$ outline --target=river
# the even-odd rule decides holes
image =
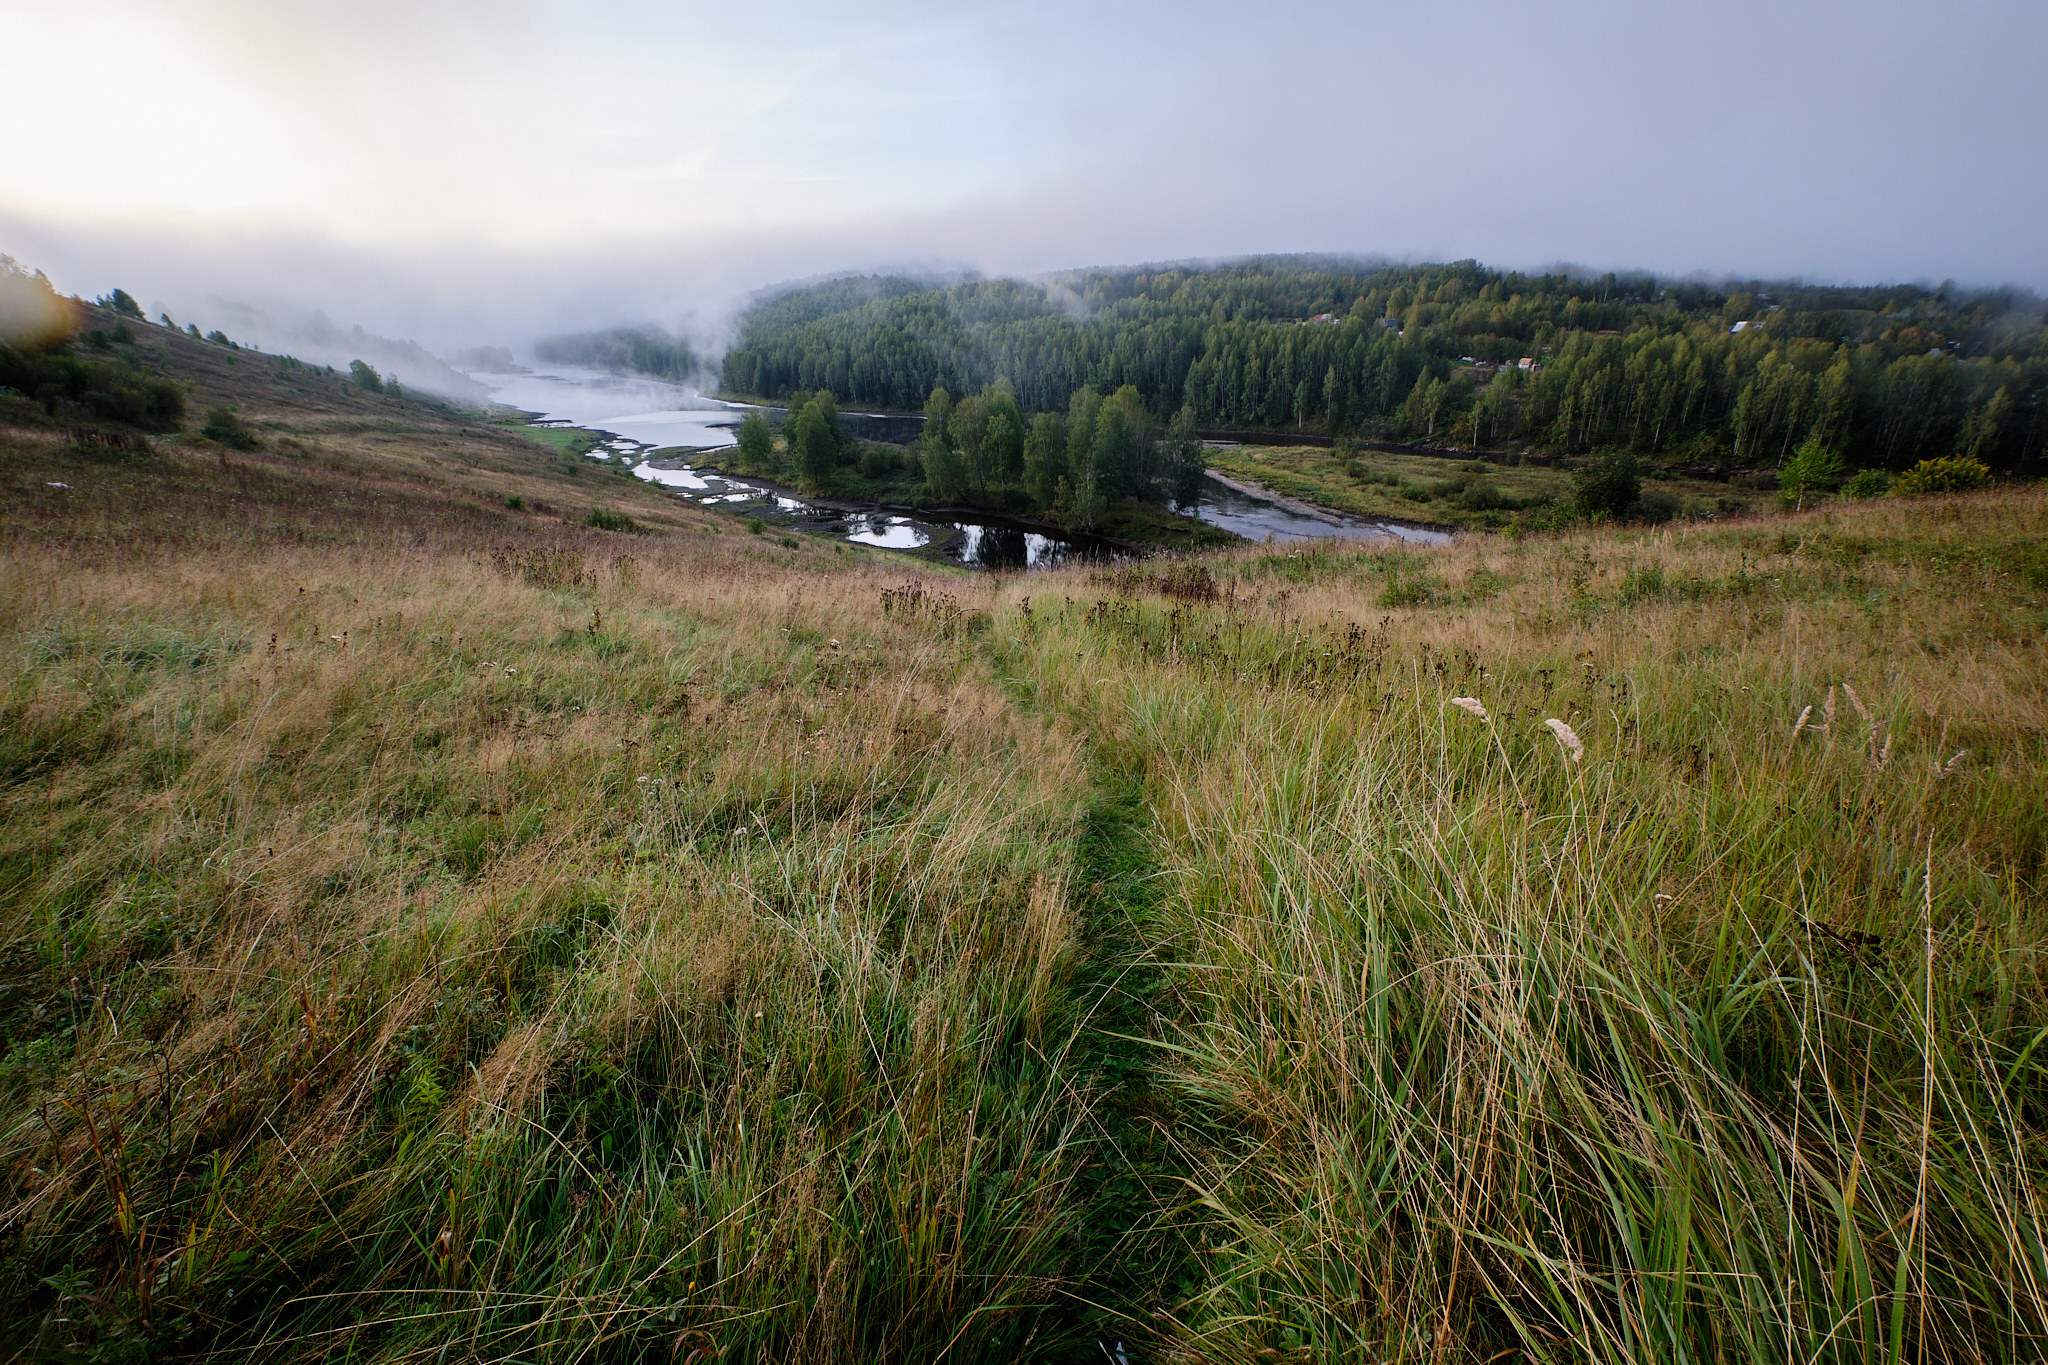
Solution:
[[[851,510],[805,499],[771,484],[703,469],[704,457],[735,445],[738,424],[750,407],[704,396],[691,388],[647,376],[626,376],[572,366],[550,365],[535,369],[467,371],[491,390],[495,401],[539,415],[539,424],[580,427],[605,435],[591,458],[625,463],[636,476],[705,505],[799,532],[889,549],[918,550],[936,545],[962,563],[997,569],[1034,569],[1078,558],[1111,558],[1114,552],[1089,540],[1027,529],[995,517]],[[1449,538],[1441,532],[1333,514],[1210,479],[1193,513],[1204,522],[1255,541],[1295,542],[1332,538],[1442,543]],[[851,411],[844,416],[876,426],[913,419]]]

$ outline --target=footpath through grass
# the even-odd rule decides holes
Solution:
[[[870,1361],[1162,1360],[2020,1361],[2048,1344],[2048,1006],[2043,861],[2048,854],[2048,499],[2033,491],[1863,505],[1741,524],[1463,542],[1445,552],[1335,545],[979,581],[719,531],[712,518],[453,418],[412,435],[324,394],[262,411],[267,447],[230,458],[198,444],[111,455],[27,428],[9,436],[0,577],[0,1352],[77,1359]],[[643,531],[585,525],[594,489]],[[504,509],[507,482],[553,513]]]

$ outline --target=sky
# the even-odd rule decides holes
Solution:
[[[1398,2],[755,0],[745,5],[629,0],[0,0],[0,248],[86,296],[122,284],[152,308],[202,318],[222,300],[310,311],[444,349],[627,321],[658,321],[712,341],[752,290],[818,274],[901,268],[1002,273],[1288,251],[1867,282],[1946,279],[2048,290],[2048,7],[2037,0]]]

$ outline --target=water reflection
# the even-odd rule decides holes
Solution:
[[[511,372],[479,370],[466,373],[491,388],[493,401],[542,414],[547,425],[569,425],[614,433],[644,447],[720,448],[736,444],[736,429],[747,408],[706,397],[694,389],[645,376],[628,376],[570,366],[552,366],[542,369]],[[593,458],[606,458],[598,451],[591,451]]]
[[[962,537],[956,553],[961,562],[993,569],[1030,569],[1048,566],[1074,555],[1087,553],[1072,542],[1011,527],[957,522],[953,525]]]
[[[856,515],[846,517],[849,529],[845,538],[850,542],[891,549],[914,549],[929,544],[932,534],[908,517],[873,514]]]
[[[1449,544],[1452,536],[1441,531],[1320,511],[1312,514],[1231,488],[1213,478],[1206,479],[1201,503],[1193,510],[1202,521],[1255,541],[1300,541],[1331,538],[1356,539],[1392,539],[1418,544]]]

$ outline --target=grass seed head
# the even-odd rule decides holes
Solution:
[[[1544,723],[1553,733],[1562,749],[1570,760],[1576,761],[1583,757],[1584,745],[1573,729],[1562,720],[1555,718],[1547,718]]]
[[[1487,710],[1477,699],[1469,697],[1455,697],[1450,699],[1450,704],[1466,711],[1483,721],[1487,721],[1489,717]]]
[[[1845,682],[1840,686],[1859,716],[1867,725],[1871,723],[1871,717],[1869,712],[1852,685]]]

